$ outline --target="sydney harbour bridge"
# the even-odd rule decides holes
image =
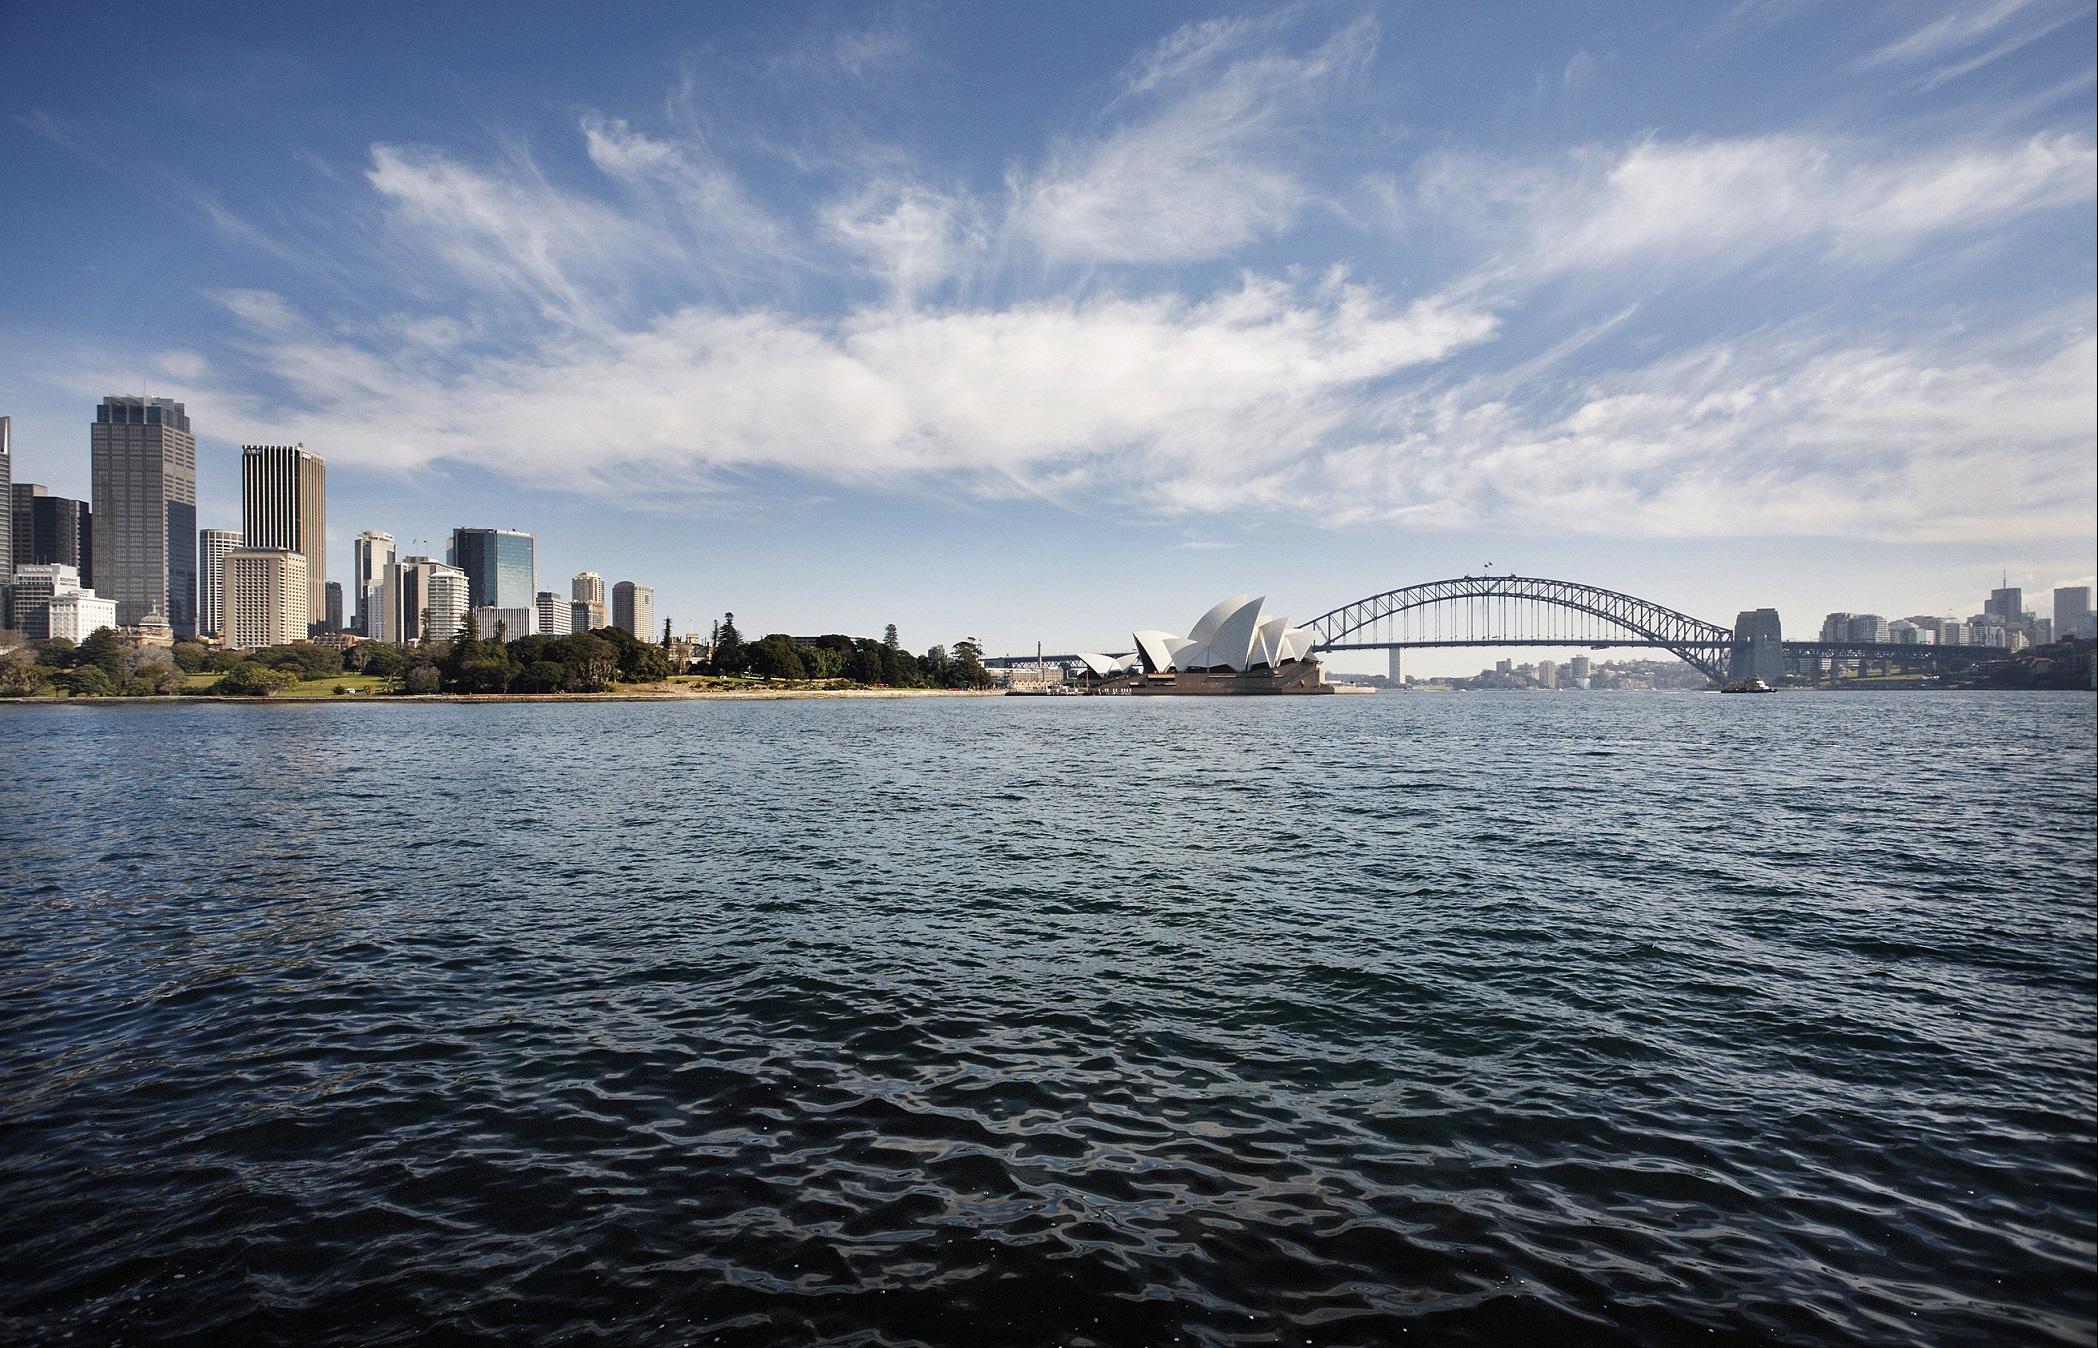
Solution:
[[[1999,647],[1783,639],[1779,615],[1770,609],[1744,611],[1729,628],[1636,596],[1579,582],[1506,574],[1465,575],[1385,591],[1336,607],[1302,625],[1318,635],[1312,653],[1466,647],[1649,648],[1669,652],[1716,682],[1757,676],[1775,685],[1780,677],[1821,678],[1842,667],[1939,672],[2007,656]],[[984,662],[993,667],[1075,663],[1074,655],[999,656]]]

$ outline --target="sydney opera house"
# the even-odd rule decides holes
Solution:
[[[1205,613],[1184,638],[1156,630],[1133,632],[1135,651],[1125,656],[1082,653],[1087,688],[1095,692],[1158,695],[1317,694],[1336,691],[1324,678],[1321,663],[1310,654],[1316,635],[1307,629],[1289,627],[1287,616],[1265,617],[1264,600],[1240,594],[1224,600]]]

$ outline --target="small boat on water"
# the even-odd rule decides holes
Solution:
[[[1720,689],[1724,693],[1767,693],[1776,691],[1773,687],[1760,678],[1750,678],[1728,682]]]

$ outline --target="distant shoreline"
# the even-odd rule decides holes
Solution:
[[[767,688],[688,690],[669,688],[639,688],[601,693],[483,694],[440,693],[426,694],[349,694],[325,697],[231,696],[205,693],[164,696],[41,696],[0,699],[0,706],[141,705],[175,706],[199,704],[296,706],[385,705],[449,703],[528,703],[749,701],[843,699],[904,699],[946,697],[1003,697],[1004,689],[905,689]]]

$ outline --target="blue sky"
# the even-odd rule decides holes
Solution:
[[[331,571],[367,526],[437,547],[458,523],[534,530],[543,588],[585,567],[650,583],[682,628],[729,608],[753,629],[874,631],[894,620],[914,647],[976,634],[994,648],[1111,645],[1131,627],[1182,627],[1222,594],[1251,590],[1301,619],[1378,589],[1496,566],[1619,587],[1715,620],[1771,603],[1800,631],[1829,610],[1971,613],[1999,570],[2035,590],[2091,578],[2095,538],[2093,6],[2079,3],[1424,6],[469,6],[59,5],[0,7],[0,409],[16,417],[17,476],[85,495],[90,409],[104,392],[147,391],[187,401],[200,436],[203,524],[235,522],[240,442],[301,440],[330,462]]]

